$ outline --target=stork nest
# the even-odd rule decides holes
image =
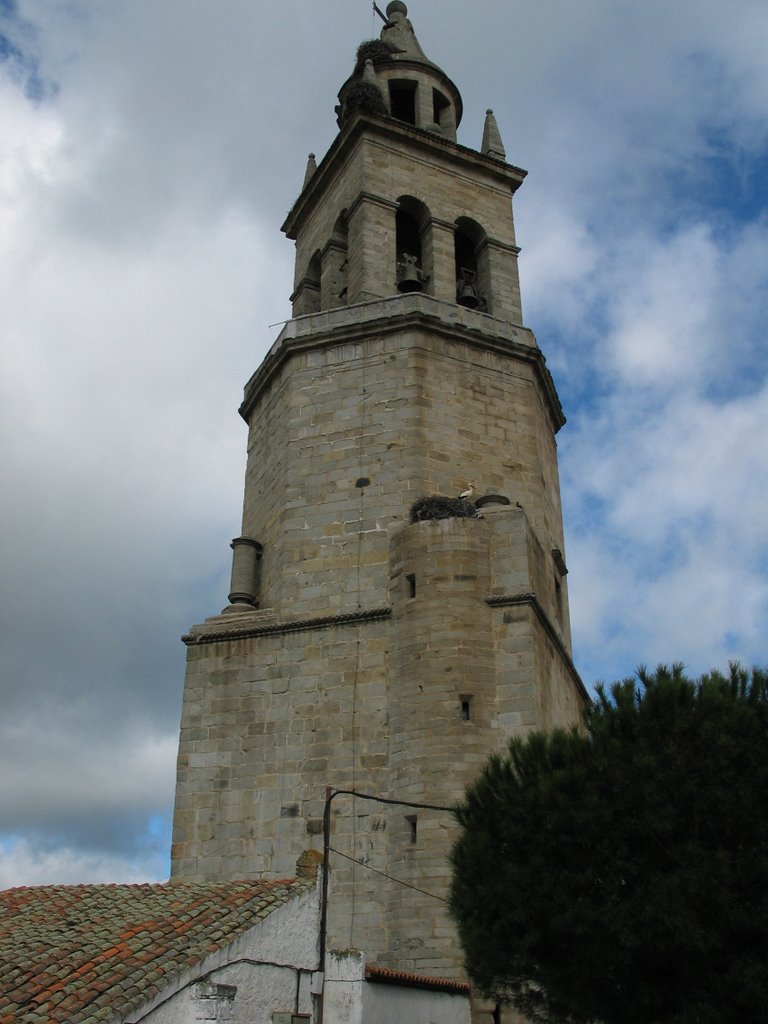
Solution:
[[[431,495],[420,498],[411,506],[410,513],[411,522],[415,523],[423,521],[456,518],[478,517],[478,513],[474,503],[462,498],[456,498],[440,495]]]
[[[381,63],[390,60],[395,52],[398,52],[399,48],[392,42],[379,39],[372,39],[361,43],[357,50],[354,70],[354,74],[361,74],[364,68],[366,60],[370,59],[375,67]]]
[[[375,85],[363,82],[359,82],[352,87],[346,97],[345,106],[345,116],[349,117],[354,111],[361,110],[366,114],[375,115],[387,115],[386,105],[380,89]]]

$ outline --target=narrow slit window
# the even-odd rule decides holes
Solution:
[[[415,574],[407,574],[406,577],[407,592],[409,599],[415,598],[416,594],[416,579]]]
[[[406,821],[409,827],[410,843],[414,845],[417,841],[417,815],[406,815]]]
[[[460,707],[461,719],[463,721],[470,721],[471,717],[471,699],[467,697],[461,699]]]

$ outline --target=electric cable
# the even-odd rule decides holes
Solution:
[[[445,805],[436,805],[382,797],[377,795],[365,793],[353,790],[336,789],[331,786],[331,793],[333,796],[340,795],[349,795],[382,803],[404,806],[420,809],[424,809],[453,812],[454,807]]]
[[[329,846],[329,851],[355,863],[368,870],[395,882],[398,884],[445,903],[450,902],[446,899],[395,877],[385,872],[366,864],[361,860],[344,853]]]

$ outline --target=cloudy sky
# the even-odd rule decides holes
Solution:
[[[169,825],[184,658],[181,633],[226,603],[231,539],[239,533],[246,428],[236,413],[243,386],[289,314],[293,247],[278,230],[300,187],[309,150],[322,156],[335,135],[334,102],[359,42],[377,32],[368,0],[66,0],[0,0],[0,415],[3,463],[0,673],[0,884],[163,878],[168,872]],[[411,0],[410,15],[425,51],[459,84],[466,108],[459,141],[479,147],[485,108],[494,107],[510,161],[530,171],[515,201],[525,316],[547,354],[569,421],[559,436],[575,659],[586,683],[625,676],[641,663],[682,660],[696,673],[737,658],[748,664],[768,662],[768,60],[768,10],[764,0]]]

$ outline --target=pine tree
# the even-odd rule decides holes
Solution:
[[[620,1024],[742,1024],[768,1020],[768,672],[732,666],[728,676],[714,672],[692,682],[679,664],[601,689],[585,715],[584,728],[512,740],[507,757],[492,757],[456,812],[462,832],[454,850],[451,904],[472,979],[487,996],[511,1003],[536,1021]]]

